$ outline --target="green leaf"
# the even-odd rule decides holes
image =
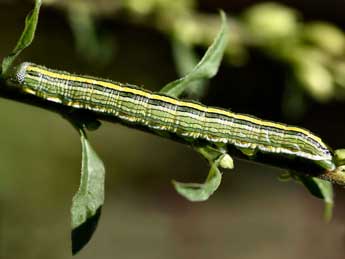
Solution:
[[[204,201],[208,199],[218,188],[221,182],[222,176],[222,174],[215,163],[213,163],[211,167],[207,178],[205,182],[206,183],[201,184],[195,183],[181,183],[173,180],[173,184],[177,192],[184,197],[189,200],[194,202],[199,201]]]
[[[195,52],[193,49],[193,47],[177,39],[173,39],[172,42],[173,51],[173,55],[175,62],[178,74],[182,77],[191,72],[197,64],[198,60]],[[208,85],[208,81],[204,79],[200,79],[190,83],[185,90],[186,94],[190,97],[199,100],[205,93],[205,89]]]
[[[177,192],[188,200],[196,202],[197,201],[204,201],[208,199],[218,188],[221,182],[222,174],[218,167],[229,169],[233,169],[233,161],[231,157],[226,153],[224,149],[220,148],[216,148],[208,146],[205,147],[196,147],[195,150],[201,154],[208,161],[210,165],[210,169],[206,180],[203,184],[197,183],[184,183],[173,181],[173,184]]]
[[[222,23],[221,28],[217,36],[211,46],[210,46],[201,60],[194,68],[190,73],[183,77],[179,79],[168,84],[161,89],[160,93],[162,93],[173,97],[177,97],[182,94],[191,83],[197,81],[212,78],[217,72],[219,67],[226,47],[228,42],[228,28],[224,12],[221,12]]]
[[[325,204],[324,216],[326,221],[330,221],[332,217],[332,213],[334,202],[333,188],[332,183],[329,182],[315,177],[299,176],[298,177],[311,194],[316,197],[324,200]]]
[[[27,16],[25,22],[25,27],[21,35],[21,36],[12,52],[7,57],[6,56],[2,62],[2,74],[5,78],[7,74],[9,69],[14,61],[21,52],[24,49],[29,46],[32,42],[33,41],[38,21],[39,13],[39,12],[42,2],[41,0],[36,0],[34,9]]]
[[[83,248],[90,239],[95,230],[101,211],[102,206],[104,202],[104,192],[105,170],[103,163],[91,146],[86,137],[84,131],[80,129],[82,149],[82,158],[81,179],[78,191],[73,198],[71,210],[72,222],[71,221],[72,229],[72,253],[75,254]]]

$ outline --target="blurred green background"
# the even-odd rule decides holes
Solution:
[[[257,258],[343,258],[345,247],[345,192],[343,188],[336,188],[336,204],[333,221],[327,224],[322,220],[323,204],[314,198],[301,186],[292,182],[283,183],[276,180],[282,170],[236,160],[235,170],[225,172],[221,188],[205,203],[189,203],[172,190],[171,179],[182,181],[202,181],[207,173],[207,164],[189,147],[123,126],[104,122],[99,130],[89,133],[89,138],[106,165],[106,201],[97,231],[89,244],[76,258],[192,258]],[[66,121],[51,112],[5,99],[0,100],[1,131],[0,138],[0,258],[70,258],[70,213],[71,198],[78,188],[81,153],[78,134]],[[37,34],[33,44],[19,57],[20,61],[30,61],[51,67],[81,74],[88,74],[143,86],[152,90],[158,90],[166,83],[178,77],[172,52],[171,34],[156,22],[163,9],[150,13],[153,0],[129,1],[104,0],[100,1],[87,1],[82,5],[76,1],[50,1],[42,7]],[[236,55],[229,54],[215,79],[211,81],[208,91],[202,101],[206,104],[229,108],[236,112],[249,113],[262,118],[286,122],[305,127],[317,133],[334,148],[345,147],[345,105],[341,98],[332,98],[321,101],[312,94],[305,94],[305,87],[296,88],[303,96],[291,94],[298,99],[292,106],[297,108],[295,115],[289,116],[290,106],[284,106],[291,96],[286,97],[291,75],[291,63],[282,62],[281,56],[270,53],[266,48],[254,43],[240,46]],[[26,14],[33,7],[30,1],[0,0],[0,59],[10,52],[21,32]],[[281,1],[295,9],[304,20],[323,20],[332,22],[341,29],[345,24],[345,5],[343,1]],[[214,27],[207,19],[208,15],[216,17],[217,9],[223,8],[235,22],[247,9],[259,1],[241,0],[226,1],[204,0],[190,4],[194,14],[204,14],[204,23]],[[196,42],[195,49],[200,56],[204,50],[203,44]],[[231,57],[246,57],[240,62],[232,62]],[[337,53],[335,58],[337,62],[344,58],[342,53]],[[160,0],[160,5],[167,9],[166,1]],[[237,37],[234,30],[233,39]]]

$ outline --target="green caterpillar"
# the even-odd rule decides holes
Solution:
[[[19,87],[25,92],[47,100],[80,109],[85,109],[108,116],[114,116],[125,124],[136,125],[152,131],[173,134],[188,141],[199,140],[215,145],[226,145],[238,151],[246,158],[261,161],[277,161],[277,165],[281,162],[289,168],[291,163],[294,169],[295,160],[301,168],[305,165],[314,167],[321,171],[333,171],[336,167],[333,154],[329,147],[316,135],[305,129],[260,119],[247,115],[234,113],[224,109],[206,106],[202,104],[186,100],[181,100],[133,86],[124,85],[108,80],[85,76],[74,75],[67,72],[50,69],[32,63],[24,62],[17,68],[14,79]],[[302,169],[297,166],[298,170]]]

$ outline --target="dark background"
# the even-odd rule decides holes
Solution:
[[[336,188],[336,203],[333,222],[325,223],[322,218],[323,208],[322,201],[316,200],[301,186],[293,182],[284,183],[276,180],[282,170],[245,162],[237,161],[235,170],[225,172],[221,187],[208,202],[200,203],[190,203],[181,198],[172,188],[171,179],[183,181],[202,181],[207,172],[207,164],[187,146],[119,125],[104,123],[100,129],[88,134],[92,144],[102,158],[107,168],[106,201],[97,231],[90,243],[77,257],[82,258],[197,258],[314,258],[343,258],[345,249],[344,202],[345,192],[343,188]],[[0,99],[0,258],[70,258],[70,219],[69,211],[72,197],[78,187],[81,155],[78,135],[66,121],[51,112],[12,101]],[[113,34],[115,50],[111,63],[105,66],[96,66],[84,61],[76,51],[71,31],[63,11],[52,6],[42,7],[36,39],[32,45],[19,57],[20,61],[31,61],[51,67],[83,74],[88,74],[141,85],[154,91],[177,77],[171,52],[170,41],[158,31],[147,26],[134,25],[115,17],[99,19],[99,28]],[[225,63],[212,81],[208,93],[202,101],[206,104],[229,108],[236,112],[249,113],[262,118],[292,123],[305,127],[317,133],[334,148],[345,147],[345,103],[339,101],[320,104],[307,97],[308,108],[303,117],[292,121],[283,116],[281,103],[286,73],[285,67],[253,49],[248,64],[236,68]],[[30,2],[0,0],[0,56],[1,60],[12,49],[23,27],[25,16],[32,6]],[[343,29],[345,24],[345,1],[305,1],[279,1],[297,9],[306,20],[324,20],[333,22]],[[200,12],[216,12],[220,7],[234,16],[257,1],[200,1]]]

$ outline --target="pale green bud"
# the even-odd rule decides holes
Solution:
[[[336,162],[337,166],[344,165],[345,165],[345,149],[337,149],[336,151],[335,149],[334,155]]]
[[[225,169],[233,169],[234,167],[234,165],[233,160],[229,154],[223,154],[219,161],[219,166]]]

